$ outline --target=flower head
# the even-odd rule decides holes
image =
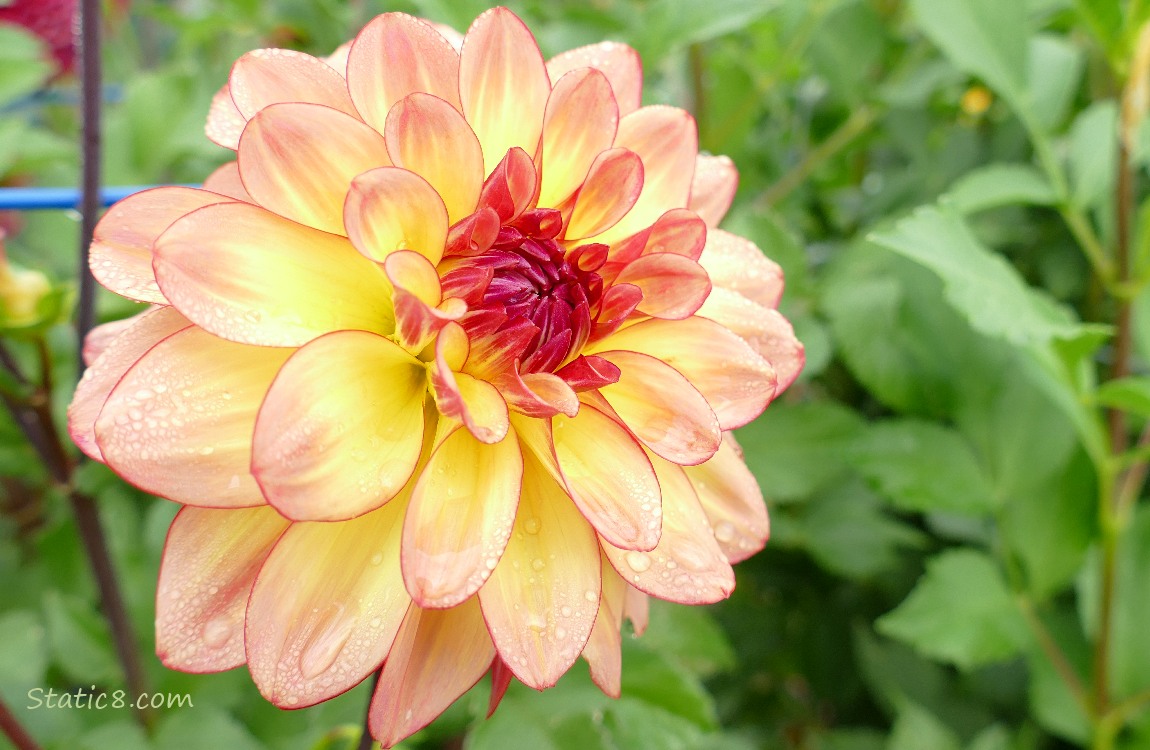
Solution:
[[[80,447],[141,488],[184,504],[170,531],[159,582],[156,643],[164,663],[188,671],[217,671],[246,663],[262,693],[281,707],[304,707],[340,694],[383,666],[370,714],[373,734],[389,746],[428,723],[489,670],[495,675],[495,703],[512,676],[535,688],[551,687],[582,653],[605,692],[619,694],[621,621],[644,628],[647,595],[690,604],[720,601],[735,585],[730,564],[761,549],[769,530],[761,495],[728,432],[756,417],[797,375],[804,356],[788,322],[777,312],[782,272],[751,243],[714,227],[731,202],[737,176],[728,158],[698,155],[694,120],[682,109],[640,106],[641,68],[633,50],[611,42],[572,50],[545,63],[530,32],[512,13],[499,7],[480,16],[458,45],[429,24],[399,13],[381,15],[328,61],[285,50],[261,50],[241,57],[212,108],[206,132],[238,156],[197,189],[171,187],[140,193],[113,207],[98,228],[91,268],[105,287],[155,307],[93,340],[91,363],[70,410],[70,431]]]

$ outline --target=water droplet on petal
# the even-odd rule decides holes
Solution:
[[[649,569],[651,565],[651,559],[646,553],[635,551],[630,551],[625,554],[625,559],[629,567],[636,573],[642,573]]]
[[[538,518],[534,517],[524,520],[524,530],[530,534],[536,534],[540,531],[541,524]]]
[[[225,646],[231,638],[233,631],[232,626],[228,619],[221,617],[217,617],[207,622],[203,630],[203,642],[208,648],[215,649],[219,649]]]
[[[532,563],[532,568],[536,571],[540,571],[545,568],[546,564],[542,559],[536,558]]]
[[[320,625],[304,649],[300,659],[301,674],[307,679],[313,679],[326,671],[333,665],[347,643],[354,625],[354,618],[344,617],[341,608],[327,622]]]
[[[735,527],[730,522],[724,521],[717,524],[714,529],[714,537],[720,542],[725,543],[729,542],[734,538],[736,531]]]

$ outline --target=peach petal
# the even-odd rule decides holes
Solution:
[[[99,357],[120,335],[128,330],[143,316],[162,307],[153,305],[146,310],[133,316],[96,325],[85,337],[81,353],[82,361],[85,367],[91,366]]]
[[[239,666],[245,662],[244,635],[245,609],[257,574],[274,545],[291,523],[267,506],[255,508],[226,510],[185,507],[176,515],[167,534],[157,586],[155,628],[156,652],[163,664],[170,668],[193,673],[219,672]]]
[[[619,111],[609,82],[602,73],[590,67],[569,72],[557,81],[548,100],[543,129],[542,159],[543,165],[539,202],[541,206],[558,207],[577,190],[584,181],[592,164],[600,153],[611,148],[618,129]]]
[[[647,628],[649,620],[649,599],[648,595],[631,585],[627,583],[624,598],[623,614],[625,618],[631,622],[636,636],[641,636]]]
[[[601,563],[602,577],[602,593],[595,623],[588,641],[583,651],[583,656],[588,662],[593,682],[608,696],[618,698],[621,694],[622,657],[621,650],[621,630],[627,586],[604,556]]]
[[[71,438],[84,454],[98,461],[104,461],[96,440],[95,424],[108,396],[130,367],[155,345],[172,334],[192,324],[171,307],[158,307],[120,323],[127,323],[128,327],[117,335],[83,373],[68,411],[68,428]],[[107,329],[106,324],[94,330],[93,335]]]
[[[356,116],[357,112],[348,93],[347,86],[342,75],[325,61],[298,51],[272,48],[254,50],[243,55],[233,66],[229,79],[229,91],[238,111],[245,120],[250,120],[261,110],[273,104],[295,102],[323,105]]]
[[[638,312],[658,318],[680,320],[691,316],[699,309],[711,291],[711,282],[706,272],[699,264],[684,256],[672,253],[656,253],[642,256],[624,267],[615,282],[635,285],[643,292],[643,298],[637,308]]]
[[[157,238],[175,222],[190,212],[211,205],[230,202],[230,198],[205,190],[182,187],[162,187],[143,191],[130,196],[112,206],[96,226],[88,264],[96,280],[112,292],[137,301],[159,304],[169,303],[157,285],[153,269],[153,248]]]
[[[524,464],[522,496],[511,536],[501,560],[479,593],[484,616],[499,655],[519,680],[534,689],[552,687],[579,656],[591,632],[597,614],[601,582],[600,557],[595,534],[566,493],[530,453]]]
[[[386,13],[375,18],[358,35],[352,45],[347,67],[348,73],[347,87],[363,119],[382,133],[385,128],[388,113],[393,105],[412,93],[423,92],[438,97],[460,110],[458,94],[459,55],[446,39],[428,23],[403,13]]]
[[[354,40],[345,42],[338,47],[329,55],[321,59],[335,70],[346,80],[347,74],[348,64],[351,48]]]
[[[763,548],[769,536],[769,519],[762,493],[755,478],[746,465],[732,435],[725,432],[723,442],[715,456],[703,464],[685,469],[714,533],[715,538],[730,563],[734,564],[748,558]]]
[[[233,160],[222,165],[212,172],[205,180],[203,184],[203,189],[223,195],[244,202],[251,203],[255,202],[244,186],[239,173],[238,162]]]
[[[650,227],[633,235],[612,247],[608,272],[611,266],[619,266],[642,256],[657,253],[674,253],[696,261],[700,260],[708,235],[706,223],[693,212],[686,209],[672,209],[664,214]]]
[[[378,262],[385,261],[390,254],[402,250],[412,250],[426,257],[433,266],[440,262],[447,239],[448,219],[446,207],[436,191],[419,175],[401,168],[383,167],[360,174],[353,181],[344,206],[344,226],[353,245],[366,257]]]
[[[644,170],[642,161],[636,153],[623,148],[614,148],[598,154],[591,165],[585,181],[576,195],[564,236],[568,241],[599,235],[614,226],[630,212],[640,196],[644,182]]]
[[[738,173],[730,157],[699,154],[696,159],[695,168],[688,204],[688,208],[698,214],[706,223],[708,228],[714,229],[726,214],[734,198],[738,184]]]
[[[520,374],[515,368],[511,368],[495,383],[511,408],[519,412],[535,418],[545,419],[560,413],[569,416],[573,416],[578,412],[579,404],[577,393],[563,379],[554,374],[545,372]]]
[[[778,307],[784,288],[783,272],[778,264],[766,257],[758,247],[749,240],[719,229],[711,229],[707,234],[706,244],[699,261],[711,277],[713,285],[737,292],[764,307],[773,309]]]
[[[658,543],[660,532],[660,489],[650,462],[637,442],[625,429],[601,411],[584,403],[575,417],[558,415],[553,418],[552,439],[563,482],[579,509],[600,535],[620,547],[639,550],[650,550]],[[531,446],[535,454],[546,460],[546,447],[536,442]]]
[[[484,623],[477,598],[448,610],[422,610],[413,606],[405,620],[385,663],[369,709],[369,727],[372,735],[386,747],[391,747],[428,724],[471,687],[486,673],[496,653]]]
[[[663,599],[685,604],[709,604],[725,599],[734,590],[735,580],[730,564],[718,545],[693,488],[682,467],[652,455],[652,460],[663,494],[663,529],[659,544],[649,552],[619,549],[605,540],[601,542],[606,556],[622,578],[644,593]]]
[[[518,17],[505,8],[494,8],[483,13],[473,22],[466,35],[460,57],[460,95],[463,111],[482,145],[485,173],[489,173],[512,147],[520,147],[533,156],[538,150],[546,106],[551,89],[545,63],[533,35]]]
[[[490,718],[496,711],[512,681],[513,673],[503,660],[497,655],[493,661],[491,668],[492,680],[492,686],[486,718]]]
[[[775,370],[749,344],[726,328],[708,319],[694,316],[684,320],[648,320],[621,330],[588,348],[588,353],[612,349],[631,351],[651,356],[675,368],[702,394],[715,413],[723,431],[741,427],[760,415],[774,396],[776,383]]]
[[[397,102],[388,114],[385,130],[388,152],[395,165],[412,171],[424,178],[440,195],[447,209],[450,223],[454,224],[475,211],[484,179],[483,152],[475,133],[463,116],[447,101],[424,93],[414,93]]]
[[[685,207],[688,201],[698,147],[696,124],[692,116],[684,110],[666,106],[648,106],[621,118],[615,146],[629,149],[640,156],[644,169],[643,190],[631,211],[620,221],[595,240],[608,244],[612,244],[649,226],[668,210]]]
[[[338,331],[315,339],[292,355],[280,370],[263,401],[255,426],[252,453],[252,471],[269,502],[287,517],[300,521],[335,521],[356,517],[376,508],[395,497],[412,476],[422,448],[426,386],[424,366],[395,343],[376,334],[358,331]]]
[[[449,344],[454,337],[450,334],[446,337],[441,335],[436,344],[436,362],[431,373],[432,392],[439,410],[444,416],[461,421],[475,438],[485,443],[497,443],[503,440],[509,429],[509,414],[506,400],[491,383],[463,372],[455,371],[448,359]]]
[[[640,107],[643,77],[641,60],[637,52],[627,45],[615,42],[602,42],[573,49],[560,54],[548,61],[547,70],[553,82],[573,70],[590,67],[602,72],[610,83],[621,115],[626,115]]]
[[[295,523],[278,541],[256,579],[248,606],[245,632],[247,661],[255,683],[267,699],[283,708],[300,708],[324,701],[348,690],[381,666],[411,605],[400,576],[399,548],[405,502],[397,501],[358,518],[337,523]]]
[[[294,223],[252,204],[232,203],[203,208],[180,219],[157,240],[153,264],[159,285],[177,309],[198,325],[226,339],[264,346],[299,346],[326,332],[347,329],[390,333],[393,323],[387,280],[380,268],[357,252],[348,240]]]
[[[232,99],[229,87],[225,85],[214,95],[210,106],[205,128],[205,133],[210,140],[219,145],[234,151],[238,146],[239,140],[247,121],[236,106]]]
[[[620,327],[635,310],[642,301],[642,292],[637,286],[630,284],[615,284],[607,289],[602,298],[599,315],[592,327],[591,339],[596,340],[606,336]]]
[[[402,553],[403,576],[408,591],[419,606],[426,608],[454,607],[475,593],[495,569],[509,538],[523,481],[523,458],[518,442],[513,437],[494,444],[481,443],[466,430],[457,428],[439,444],[416,483],[404,527]]]
[[[599,351],[600,356],[619,367],[621,375],[617,383],[603,387],[600,392],[630,430],[655,453],[679,465],[694,465],[709,459],[719,448],[721,433],[717,417],[703,396],[686,378],[671,366],[651,356],[631,351]]]
[[[793,383],[805,364],[805,347],[798,340],[789,321],[777,311],[758,304],[737,293],[721,288],[715,288],[698,312],[699,316],[710,319],[729,329],[748,342],[755,351],[772,365],[777,376],[776,397]]]
[[[239,168],[246,189],[260,205],[294,221],[335,234],[344,233],[343,210],[349,186],[355,176],[377,167],[391,165],[383,136],[354,117],[339,110],[317,104],[281,103],[263,109],[251,119],[240,140],[238,151]]]
[[[261,505],[266,502],[250,473],[251,439],[257,410],[272,380],[291,350],[254,347],[227,342],[193,326],[176,332],[150,349],[121,379],[108,398],[95,424],[96,438],[105,462],[124,478],[145,491],[181,503],[206,507],[230,508]]]

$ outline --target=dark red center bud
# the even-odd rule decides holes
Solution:
[[[597,272],[606,259],[607,246],[595,244],[584,245],[566,251],[554,238],[562,227],[551,210],[530,211],[512,226],[504,226],[489,251],[470,260],[475,267],[491,269],[492,277],[480,304],[479,309],[503,312],[508,316],[498,331],[521,337],[525,342],[519,355],[522,372],[552,372],[585,344],[591,332],[593,311],[597,310],[604,283]]]

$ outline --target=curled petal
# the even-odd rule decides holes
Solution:
[[[766,308],[737,293],[716,287],[698,312],[699,316],[708,318],[731,330],[749,343],[755,351],[772,365],[777,377],[776,396],[784,391],[795,380],[805,364],[805,350],[803,344],[799,342],[789,321],[776,310]]]
[[[205,133],[209,139],[218,145],[234,150],[238,147],[239,139],[246,124],[246,120],[234,103],[228,86],[225,86],[214,95],[210,106],[205,128]]]
[[[599,339],[618,329],[636,309],[643,299],[642,291],[634,284],[613,284],[603,295],[599,314],[594,323],[591,336],[592,339]]]
[[[558,414],[573,416],[577,413],[579,406],[578,395],[566,382],[555,374],[543,372],[533,373],[519,373],[516,368],[511,368],[495,383],[507,401],[510,408],[532,417],[545,419]]]
[[[734,291],[766,308],[777,309],[783,293],[784,283],[782,269],[775,262],[766,257],[758,247],[749,240],[722,230],[712,229],[707,234],[706,245],[699,261],[707,270],[716,286]]]
[[[590,67],[602,72],[610,83],[621,115],[626,115],[639,108],[641,101],[643,75],[640,57],[632,47],[616,42],[603,42],[570,50],[560,54],[548,61],[547,70],[552,81],[557,81],[564,75],[573,70]]]
[[[601,357],[590,355],[581,355],[556,373],[562,378],[576,391],[594,390],[619,381],[620,371],[618,367]]]
[[[243,184],[239,172],[237,161],[231,161],[222,165],[212,172],[205,180],[203,184],[203,189],[213,192],[247,203],[255,203],[254,199],[249,194]]]
[[[372,699],[368,717],[370,733],[386,747],[390,747],[427,725],[480,679],[488,670],[496,653],[483,620],[478,601],[474,598],[449,610],[424,610],[412,606],[388,656]]]
[[[425,366],[391,341],[376,334],[358,331],[338,331],[313,340],[290,357],[276,376],[259,411],[254,433],[252,471],[269,502],[292,520],[333,521],[361,516],[395,497],[412,476],[423,445]]]
[[[612,147],[618,127],[619,111],[609,82],[602,73],[589,67],[572,71],[558,79],[548,101],[544,122],[542,152],[543,169],[539,205],[557,207],[575,192],[583,182],[597,156]]]
[[[458,94],[459,55],[446,39],[433,27],[424,21],[402,13],[386,13],[376,18],[361,31],[353,42],[348,60],[347,87],[364,120],[383,133],[388,113],[395,103],[414,92],[424,92],[437,97],[460,109]]]
[[[735,195],[738,184],[738,173],[731,159],[726,156],[714,156],[701,154],[697,156],[688,207],[704,220],[709,228],[715,228],[729,209]]]
[[[665,106],[650,106],[637,110],[621,119],[615,145],[635,152],[640,156],[644,169],[643,190],[631,211],[620,221],[596,239],[610,245],[649,226],[668,210],[685,207],[688,201],[696,156],[698,151],[696,125],[692,116],[684,110]]]
[[[716,541],[691,484],[680,466],[654,456],[652,460],[663,494],[663,529],[659,544],[649,552],[620,549],[603,540],[604,552],[622,578],[644,593],[664,599],[685,604],[706,604],[726,599],[734,589],[735,581],[731,567]]]
[[[650,227],[633,235],[612,247],[610,265],[620,266],[644,255],[659,253],[672,253],[684,256],[695,261],[700,261],[709,232],[704,221],[693,212],[686,209],[672,209],[664,214]]]
[[[174,306],[196,324],[221,337],[262,346],[299,346],[324,333],[347,329],[390,333],[393,323],[387,280],[379,266],[360,255],[346,239],[305,227],[250,204],[230,203],[203,208],[178,220],[157,240],[153,264],[159,286]]]
[[[230,198],[205,190],[181,187],[160,187],[136,193],[115,204],[96,225],[89,262],[93,275],[107,289],[130,299],[157,304],[169,304],[157,285],[152,266],[154,245],[158,237],[176,221],[190,212],[211,205],[231,202]]]
[[[414,93],[396,103],[388,115],[385,129],[388,152],[394,164],[414,172],[424,178],[442,197],[452,225],[475,211],[485,174],[482,149],[475,133],[461,114],[445,100],[423,93]]]
[[[641,313],[658,318],[681,320],[694,314],[704,302],[711,290],[711,282],[706,272],[699,264],[684,256],[672,253],[657,253],[642,256],[624,267],[615,282],[635,285],[642,291],[643,299],[636,309]]]
[[[631,351],[651,356],[675,368],[702,394],[715,413],[723,431],[743,426],[761,414],[776,392],[776,375],[770,364],[756,353],[749,344],[726,328],[708,319],[694,316],[682,321],[658,320],[644,321],[617,332],[589,348],[588,352],[615,349]]]
[[[340,234],[344,231],[343,210],[349,186],[355,176],[374,168],[391,164],[383,136],[354,117],[338,110],[316,104],[282,103],[262,109],[249,123],[240,140],[238,151],[239,168],[245,187],[259,204],[285,217],[324,231]]]
[[[445,255],[468,257],[479,255],[489,250],[497,239],[500,228],[499,216],[492,208],[482,208],[450,227]]]
[[[162,662],[170,668],[193,673],[218,672],[235,667],[245,662],[244,624],[245,610],[256,576],[276,541],[291,523],[268,507],[223,510],[185,507],[175,517],[168,533],[161,562],[156,599],[156,652]]]
[[[484,183],[478,205],[494,209],[503,224],[515,220],[526,210],[534,199],[538,188],[538,175],[530,156],[521,148],[516,147],[509,150]]]
[[[589,664],[592,680],[608,696],[618,698],[621,693],[622,656],[621,651],[621,629],[627,584],[623,580],[604,557],[601,565],[602,573],[602,592],[595,624],[582,654]]]
[[[438,408],[444,416],[462,421],[475,438],[485,443],[499,443],[507,435],[509,427],[509,415],[506,400],[491,383],[463,372],[455,371],[448,360],[448,345],[453,336],[440,336],[436,343],[436,363],[431,374],[432,391]]]
[[[602,388],[601,394],[631,431],[655,453],[679,465],[695,465],[713,456],[721,442],[721,432],[717,418],[706,400],[686,378],[671,366],[653,357],[635,352],[617,351],[598,352],[600,356],[618,366],[622,374],[618,382]]]
[[[562,481],[578,508],[600,535],[621,548],[649,550],[658,543],[660,531],[660,489],[649,460],[633,437],[610,417],[593,407],[583,404],[575,417],[557,416],[553,418],[553,448],[562,476]],[[535,438],[531,445],[533,453],[545,461],[551,447]]]
[[[102,461],[103,457],[96,441],[95,427],[97,419],[109,395],[128,369],[155,345],[172,334],[192,324],[171,307],[158,307],[131,319],[128,327],[117,335],[83,373],[68,411],[68,427],[70,436],[81,451],[94,460]],[[93,331],[93,335],[105,327],[101,326]]]
[[[397,338],[400,345],[414,354],[421,352],[431,341],[433,337],[449,323],[459,319],[466,311],[466,304],[460,299],[442,299],[440,283],[435,267],[422,255],[409,250],[400,250],[389,255],[383,265],[392,285]]]
[[[403,575],[407,588],[418,605],[425,608],[443,608],[456,606],[475,593],[495,569],[509,538],[523,481],[523,460],[518,441],[513,438],[489,445],[478,441],[466,429],[456,429],[439,444],[416,484],[404,527],[402,547]]]
[[[492,680],[492,686],[486,718],[490,718],[495,712],[504,697],[513,677],[513,673],[503,660],[497,655],[493,661],[491,668]]]
[[[382,167],[361,174],[353,180],[344,207],[344,226],[353,245],[366,257],[379,262],[385,261],[391,253],[402,250],[412,250],[426,257],[433,266],[441,260],[447,239],[448,217],[443,201],[431,186],[420,176],[407,170],[391,167]]]
[[[229,80],[229,91],[238,111],[245,120],[250,120],[261,110],[273,104],[289,102],[319,104],[353,115],[357,115],[342,75],[324,61],[301,52],[284,49],[258,49],[243,55],[233,66]]]
[[[545,64],[534,37],[522,21],[506,8],[494,8],[483,13],[473,22],[466,35],[460,57],[460,97],[464,113],[483,146],[485,173],[491,172],[510,148],[519,146],[533,156],[538,149],[547,101],[551,88]]]
[[[529,454],[524,466],[523,491],[511,538],[497,567],[479,593],[485,620],[501,658],[521,681],[539,690],[553,686],[577,658],[591,633],[600,598],[600,557],[595,534],[554,478]]]
[[[769,523],[766,505],[756,479],[747,467],[731,434],[725,433],[723,442],[715,456],[698,466],[685,468],[686,475],[691,482],[714,533],[715,538],[729,561],[733,564],[748,558],[763,548],[769,535]]]
[[[156,344],[123,377],[107,399],[94,428],[104,461],[124,478],[145,491],[185,504],[221,508],[261,505],[266,502],[249,471],[251,459],[251,438],[257,410],[273,378],[291,350],[245,346],[219,339],[195,327],[187,327]]]
[[[591,165],[585,181],[577,193],[565,233],[566,240],[574,240],[599,235],[617,224],[633,207],[640,196],[644,182],[644,169],[640,156],[624,148],[615,148],[600,153]]]
[[[116,338],[129,329],[143,316],[161,307],[157,306],[150,306],[147,310],[130,317],[96,325],[85,337],[81,353],[82,361],[85,367],[90,367],[112,343]]]
[[[399,547],[405,502],[398,501],[355,519],[337,523],[296,523],[281,537],[260,571],[248,603],[246,626],[246,658],[253,678],[264,697],[282,708],[301,708],[332,698],[355,686],[383,662],[412,603],[403,588],[400,572]]]

